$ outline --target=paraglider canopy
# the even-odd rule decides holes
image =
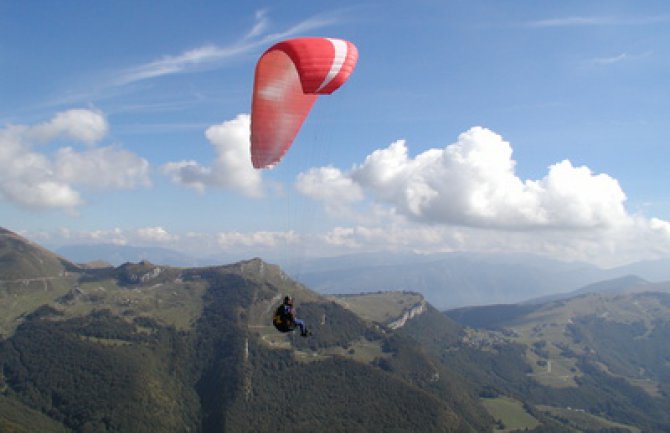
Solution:
[[[339,88],[348,78],[356,65],[358,54],[356,47],[350,42],[340,39],[311,37],[286,40],[274,45],[262,55],[256,66],[251,115],[251,157],[254,168],[266,168],[276,165],[290,147],[309,111],[320,94],[330,94]]]

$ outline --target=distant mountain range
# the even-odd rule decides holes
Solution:
[[[610,269],[603,269],[586,263],[557,261],[533,255],[455,253],[433,254],[368,253],[323,258],[286,261],[277,263],[292,277],[322,294],[386,291],[415,291],[423,294],[431,304],[441,309],[454,308],[465,306],[521,302],[546,296],[566,294],[593,283],[629,276],[652,282],[670,281],[670,260],[646,261]],[[135,262],[143,260],[178,267],[209,266],[239,260],[232,257],[193,257],[164,248],[109,245],[77,245],[58,248],[57,253],[75,263],[83,263],[100,260],[117,266],[125,262]]]
[[[522,303],[527,304],[540,304],[563,299],[567,299],[584,294],[596,293],[611,294],[617,294],[622,293],[636,289],[641,290],[646,290],[651,283],[635,275],[625,275],[625,276],[609,280],[599,281],[569,292],[550,295],[531,299]]]
[[[570,293],[585,286],[607,280],[630,276],[643,280],[656,282],[670,280],[670,261],[645,262],[611,269],[604,269],[585,263],[569,263],[528,255],[512,255],[452,253],[427,255],[391,255],[373,254],[311,260],[307,260],[298,267],[287,266],[287,271],[297,279],[311,288],[321,293],[353,293],[395,290],[408,290],[422,293],[430,303],[441,309],[454,308],[471,305],[480,305],[521,302],[545,296]]]
[[[579,432],[670,432],[670,283],[651,283],[632,277],[602,281],[562,299],[531,303],[462,308],[441,313],[421,294],[411,291],[387,291],[323,296],[292,279],[277,266],[256,259],[225,265],[202,267],[171,267],[143,261],[112,266],[80,266],[5,230],[0,230],[0,432],[37,432],[288,432],[455,432],[464,433],[529,431],[536,433]],[[278,333],[271,324],[271,313],[286,293],[295,297],[300,315],[312,329],[313,337]],[[537,270],[553,269],[552,262],[531,260]],[[407,266],[424,263],[409,256]],[[462,265],[472,263],[473,257],[460,257]],[[581,265],[560,264],[566,272]],[[392,265],[401,268],[407,264],[399,260]]]

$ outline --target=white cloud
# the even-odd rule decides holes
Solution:
[[[201,192],[207,187],[221,187],[230,189],[251,197],[260,197],[263,193],[261,172],[254,169],[251,163],[250,150],[250,116],[246,114],[239,114],[236,118],[208,128],[205,134],[207,138],[214,147],[217,157],[210,167],[202,166],[194,161],[186,161],[170,162],[162,167],[164,173],[170,176],[173,182],[195,188]]]
[[[74,243],[84,241],[92,241],[95,243],[121,245],[128,245],[128,237],[123,229],[117,228],[106,230],[103,229],[90,231],[69,231],[67,238]]]
[[[653,51],[643,51],[645,52],[631,53],[624,52],[616,55],[605,57],[598,57],[590,59],[585,63],[588,65],[598,67],[604,67],[620,63],[627,62],[635,61],[647,58],[653,55]]]
[[[84,109],[74,109],[58,113],[49,121],[30,127],[26,134],[26,138],[32,141],[43,142],[48,142],[59,137],[63,137],[88,144],[92,144],[103,138],[108,133],[108,124],[104,116],[100,113],[96,111]]]
[[[516,174],[511,145],[499,135],[485,128],[474,127],[460,135],[457,141],[443,149],[430,149],[411,159],[404,141],[396,141],[386,148],[377,150],[367,157],[363,163],[337,178],[335,187],[346,179],[351,180],[376,201],[390,205],[399,213],[411,219],[422,222],[479,227],[493,227],[501,229],[550,228],[585,228],[623,224],[628,218],[624,206],[626,198],[617,181],[606,174],[594,174],[586,167],[575,167],[567,160],[551,166],[547,175],[541,180],[522,180]],[[320,189],[328,190],[323,184]],[[329,179],[323,178],[321,184]]]
[[[230,255],[238,255],[239,259],[268,254],[272,254],[273,250],[280,250],[288,245],[297,245],[304,240],[302,236],[291,230],[287,231],[258,231],[242,232],[234,231],[213,233],[197,232],[176,233],[160,226],[149,226],[136,228],[118,228],[91,230],[81,230],[62,228],[52,233],[24,233],[32,239],[46,239],[55,244],[106,244],[140,246],[159,246],[173,249],[199,257],[224,253]]]
[[[115,85],[124,85],[148,79],[177,74],[193,72],[217,67],[225,60],[244,54],[273,42],[329,25],[335,21],[334,17],[315,16],[302,21],[285,30],[280,32],[263,35],[269,26],[266,10],[260,10],[255,15],[255,21],[250,30],[241,40],[226,46],[220,46],[211,44],[191,49],[177,55],[167,55],[157,60],[129,68],[119,74],[115,80]]]
[[[363,192],[360,186],[349,177],[343,174],[339,169],[332,167],[311,168],[308,172],[299,174],[295,185],[297,190],[303,194],[317,201],[321,201],[328,211],[335,214],[343,213],[348,208],[349,204],[360,201],[364,198]]]
[[[79,152],[70,147],[58,149],[54,162],[54,169],[56,176],[66,182],[101,188],[133,188],[137,186],[149,186],[150,182],[148,177],[149,163],[132,152],[114,147],[106,147],[90,149]]]
[[[219,233],[217,236],[218,245],[223,248],[240,247],[275,247],[281,245],[296,243],[300,238],[294,231],[280,232],[258,231],[260,232],[239,233],[241,232],[229,232]]]
[[[331,167],[312,169],[298,176],[296,187],[302,194],[322,202],[327,211],[341,218],[338,226],[319,235],[324,251],[343,253],[348,251],[409,250],[424,252],[464,251],[535,253],[566,260],[582,260],[606,266],[670,255],[670,222],[631,214],[625,208],[626,196],[616,179],[606,174],[597,174],[585,166],[575,166],[567,160],[552,164],[541,179],[522,179],[516,174],[511,145],[499,135],[485,128],[475,127],[460,135],[456,142],[442,149],[430,149],[411,158],[405,142],[401,140],[373,152],[361,163],[346,171]],[[352,203],[365,210],[366,218],[360,218],[352,209]],[[350,226],[343,218],[350,218]]]
[[[571,17],[552,18],[533,21],[527,24],[531,27],[547,28],[556,27],[592,26],[613,25],[622,22],[612,17],[592,16],[593,17],[576,16]]]
[[[320,235],[319,254],[344,254],[354,252],[379,251],[411,251],[419,253],[429,253],[461,251],[504,254],[519,253],[540,255],[566,261],[583,261],[606,267],[621,265],[637,261],[662,258],[670,256],[670,222],[634,217],[628,225],[616,227],[585,230],[519,230],[513,231],[440,225],[428,225],[412,221],[394,219],[390,221],[380,220],[375,224],[345,226],[340,225]]]
[[[72,189],[69,185],[59,182],[41,179],[19,179],[21,180],[9,181],[4,182],[1,188],[3,196],[8,200],[28,208],[36,209],[55,208],[63,208],[72,209],[84,203],[78,192]]]
[[[654,231],[663,236],[670,239],[670,222],[665,221],[657,218],[651,218],[650,223],[650,228]]]
[[[165,56],[160,59],[128,69],[118,77],[116,84],[122,85],[152,78],[186,72],[192,70],[197,70],[212,63],[217,62],[246,50],[245,46],[235,46],[223,48],[212,45],[207,45],[201,47],[195,48],[174,56]]]
[[[342,226],[334,227],[321,236],[322,241],[329,247],[347,250],[374,251],[402,251],[439,252],[454,251],[461,247],[461,239],[458,234],[460,230],[451,228],[429,225],[424,225],[400,221],[396,219],[388,219],[372,225],[359,225],[348,227]]]
[[[251,30],[247,34],[244,39],[251,39],[258,36],[262,35],[266,30],[269,24],[269,21],[267,17],[267,10],[263,9],[256,12],[255,15],[255,22]]]
[[[148,163],[143,159],[127,151],[109,147],[97,148],[91,147],[80,153],[71,147],[65,147],[57,150],[54,156],[34,150],[36,144],[43,144],[61,138],[84,143],[90,146],[104,137],[109,127],[102,113],[90,110],[76,109],[56,114],[50,121],[31,126],[19,125],[10,125],[0,130],[0,196],[9,201],[24,207],[38,209],[53,208],[74,209],[83,204],[84,200],[75,187],[99,187],[126,188],[148,184]]]
[[[326,244],[337,247],[345,247],[349,249],[355,249],[360,248],[362,244],[357,238],[357,230],[353,227],[335,227],[322,236]]]
[[[544,224],[549,226],[582,228],[597,227],[614,227],[630,223],[630,217],[623,206],[627,197],[616,180],[605,174],[594,175],[587,166],[573,167],[569,161],[565,160],[550,167],[548,175],[539,182],[527,181],[528,189],[537,199],[538,211],[545,215]]]
[[[593,59],[593,63],[597,65],[608,65],[617,63],[621,62],[625,60],[629,57],[627,53],[622,53],[617,55],[608,57],[601,57]]]
[[[197,256],[219,257],[222,262],[260,256],[269,260],[335,255],[356,252],[394,251],[401,252],[432,253],[461,251],[504,254],[515,253],[529,253],[567,261],[582,261],[604,266],[616,266],[636,261],[661,258],[670,256],[670,222],[654,218],[630,217],[628,224],[612,227],[603,227],[584,230],[551,229],[539,230],[510,230],[430,224],[408,220],[398,215],[379,214],[378,219],[361,224],[339,225],[319,233],[307,234],[294,231],[234,231],[214,233],[199,232],[173,233],[162,227],[146,227],[134,229],[106,229],[91,231],[64,229],[50,234],[34,233],[29,236],[35,239],[47,239],[52,243],[93,243],[125,245],[159,245]]]
[[[663,23],[670,21],[670,15],[651,15],[648,16],[578,16],[554,18],[544,19],[532,21],[527,23],[528,27],[543,28],[569,27],[584,26],[630,26],[649,25]]]
[[[140,242],[157,243],[166,243],[173,242],[179,239],[179,236],[170,233],[162,227],[146,227],[135,230],[137,237]]]
[[[182,237],[176,234],[171,233],[163,227],[157,226],[151,226],[129,229],[125,229],[117,227],[109,229],[88,230],[75,230],[67,228],[61,228],[55,233],[48,237],[50,240],[67,244],[103,244],[144,246],[159,245],[163,245],[176,246],[176,242],[180,241]],[[35,234],[30,236],[35,239]]]

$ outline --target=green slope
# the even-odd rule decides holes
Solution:
[[[482,395],[488,397],[509,396],[533,405],[551,406],[556,410],[544,411],[547,419],[560,420],[561,409],[569,408],[586,416],[573,416],[570,425],[575,426],[575,419],[583,419],[583,429],[588,430],[586,419],[593,421],[602,418],[613,424],[624,424],[649,432],[670,431],[670,417],[665,408],[670,407],[670,354],[667,343],[670,336],[670,295],[666,284],[649,284],[628,293],[618,294],[588,294],[535,306],[492,306],[485,308],[469,308],[466,315],[448,313],[451,317],[468,318],[468,323],[485,323],[490,329],[467,329],[461,347],[444,354],[447,363],[460,365],[459,369],[474,382],[481,384]]]
[[[50,278],[63,276],[67,271],[76,271],[79,267],[16,234],[0,227],[0,280],[4,281]]]

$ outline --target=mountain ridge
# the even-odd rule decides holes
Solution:
[[[544,303],[563,299],[567,299],[584,294],[593,293],[623,293],[632,289],[644,290],[646,285],[652,284],[652,283],[636,275],[626,275],[621,277],[595,282],[570,292],[545,296],[537,298],[530,299],[523,302],[525,304],[533,304]]]
[[[322,294],[371,292],[392,290],[421,292],[433,305],[443,310],[465,306],[529,301],[535,298],[571,292],[586,285],[629,275],[637,275],[648,281],[655,282],[670,280],[670,266],[663,260],[640,262],[608,269],[581,262],[564,262],[530,254],[453,253],[428,254],[400,253],[364,253],[322,258],[283,259],[277,261],[288,274]],[[72,261],[80,263],[102,260],[117,266],[127,261],[136,262],[143,260],[180,267],[209,266],[226,261],[240,261],[231,252],[221,257],[194,257],[163,248],[107,245],[60,246],[57,251]]]

